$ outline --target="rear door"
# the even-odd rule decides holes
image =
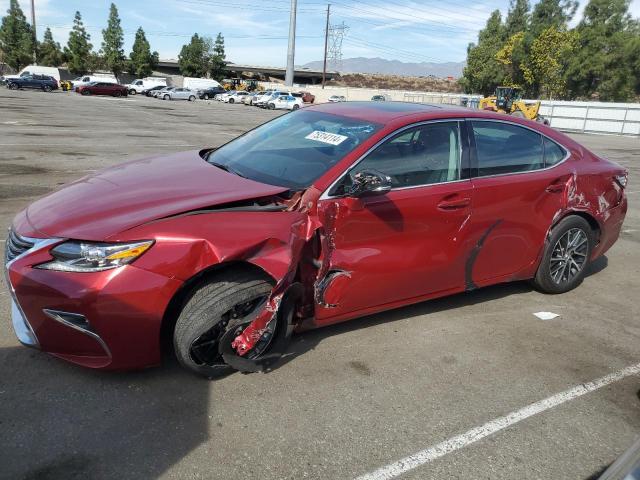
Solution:
[[[320,199],[319,210],[327,240],[323,251],[326,275],[319,283],[317,294],[321,305],[317,307],[316,317],[320,323],[331,323],[333,319],[350,315],[383,305],[390,305],[412,299],[464,290],[464,251],[466,247],[466,225],[471,213],[472,185],[468,177],[467,149],[463,147],[463,120],[425,123],[402,131],[381,144],[358,163]],[[352,199],[347,194],[351,174],[373,169],[391,177],[393,189],[385,195]]]
[[[530,277],[545,240],[545,236],[556,215],[565,203],[565,194],[571,175],[568,166],[561,163],[567,157],[567,151],[535,130],[507,122],[497,121],[473,120],[468,122],[471,141],[475,146],[472,162],[475,172],[473,180],[474,200],[471,231],[475,246],[469,257],[467,284],[469,288],[505,281]]]

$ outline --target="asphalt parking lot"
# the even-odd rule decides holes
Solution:
[[[97,372],[81,368],[19,345],[11,328],[9,294],[0,289],[0,478],[15,479],[200,478],[347,479],[370,473],[551,396],[640,362],[640,139],[627,137],[575,135],[585,146],[629,168],[629,210],[621,238],[607,255],[591,266],[590,274],[577,290],[558,296],[539,294],[523,283],[497,286],[379,314],[295,336],[287,356],[279,368],[265,374],[235,374],[218,381],[208,381],[184,372],[170,359],[161,367],[140,372]],[[0,227],[7,229],[16,213],[37,197],[97,169],[144,156],[218,145],[280,113],[247,107],[209,102],[166,102],[137,96],[126,99],[87,97],[71,94],[1,90],[0,95]],[[585,394],[568,400],[418,466],[401,477],[415,479],[594,479],[640,434],[640,376],[632,373]],[[544,322],[532,313],[549,310],[561,316]]]

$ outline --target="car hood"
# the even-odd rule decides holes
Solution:
[[[147,158],[114,166],[83,178],[33,203],[25,212],[27,221],[34,230],[45,236],[99,241],[121,232],[153,220],[193,210],[283,193],[286,188],[261,183],[246,179],[208,164],[200,155],[200,151],[190,151],[167,156]]]

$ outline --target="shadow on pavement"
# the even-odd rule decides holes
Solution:
[[[93,371],[71,365],[40,352],[22,347],[0,348],[0,401],[3,411],[0,421],[0,479],[24,480],[133,478],[140,479],[155,479],[208,438],[208,405],[209,391],[215,384],[186,373],[175,364],[140,372],[117,373]]]

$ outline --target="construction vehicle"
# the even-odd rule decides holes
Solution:
[[[245,91],[252,92],[260,89],[257,81],[252,79],[232,78],[234,79],[223,79],[223,88],[228,91],[234,90],[237,91]]]
[[[522,89],[514,86],[498,86],[494,95],[480,99],[479,108],[483,110],[487,110],[512,115],[516,117],[532,120],[547,124],[550,123],[539,114],[539,110],[541,105],[541,101],[525,102],[522,98]]]

